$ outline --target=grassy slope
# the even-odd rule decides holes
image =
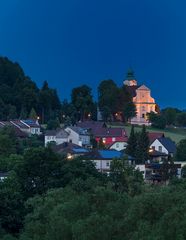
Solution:
[[[186,129],[176,128],[169,128],[162,130],[150,127],[147,127],[147,131],[152,132],[162,132],[166,135],[165,136],[170,138],[177,143],[181,140],[185,138],[186,138]],[[130,125],[126,125],[124,126],[127,132],[128,136],[130,135],[131,126]],[[142,126],[135,126],[135,130],[137,131],[141,131]]]

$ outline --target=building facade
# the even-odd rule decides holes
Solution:
[[[156,108],[156,104],[154,98],[151,97],[151,90],[147,87],[144,85],[138,85],[137,81],[135,80],[134,73],[132,70],[129,70],[127,74],[126,81],[125,79],[124,84],[131,95],[132,97],[133,103],[135,104],[136,108],[136,116],[130,120],[131,124],[136,124],[141,125],[145,124],[146,125],[150,125],[150,123],[148,120],[147,113],[148,113],[152,112],[157,113]]]

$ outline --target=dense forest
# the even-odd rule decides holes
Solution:
[[[30,114],[33,114],[33,110],[40,117],[42,122],[45,122],[52,118],[57,118],[61,109],[61,104],[58,96],[56,90],[49,88],[48,83],[44,82],[42,87],[40,90],[37,86],[30,78],[25,75],[23,70],[18,63],[14,63],[7,58],[0,57],[0,109],[1,107],[0,116],[0,120],[6,120],[18,118],[24,119],[29,117]]]

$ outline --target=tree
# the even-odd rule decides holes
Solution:
[[[179,143],[178,143],[176,152],[175,159],[177,161],[186,161],[186,139],[181,140]]]
[[[128,120],[136,116],[136,108],[134,103],[133,102],[129,102],[124,105],[123,114],[125,121],[128,122]]]
[[[145,125],[144,124],[141,132],[138,137],[137,143],[136,154],[136,162],[139,163],[145,163],[145,161],[149,159],[149,141],[148,134],[147,134]]]
[[[82,85],[82,86],[75,88],[72,90],[71,99],[73,105],[76,110],[77,115],[76,120],[81,120],[88,119],[89,114],[91,113],[94,105],[92,96],[91,92],[91,88],[86,85]]]
[[[55,130],[60,127],[60,123],[58,119],[54,120],[49,120],[47,124],[47,130]]]
[[[29,117],[31,119],[35,119],[36,121],[37,117],[37,114],[34,108],[32,108],[30,112]]]
[[[131,132],[127,143],[126,153],[131,156],[134,157],[136,156],[137,140],[137,136],[134,130],[134,125],[132,125],[131,130]]]
[[[156,114],[157,113],[151,112],[147,114],[149,121],[150,122],[151,122],[153,127],[161,129],[164,129],[166,126],[166,118],[165,120],[164,116]]]
[[[128,159],[126,158],[122,158],[124,159],[113,159],[111,163],[110,179],[113,184],[113,187],[115,191],[124,192],[126,192],[132,196],[139,194],[141,192],[141,188],[143,180],[143,177],[141,173],[137,170],[135,170],[133,166],[128,164]]]
[[[166,121],[166,124],[169,125],[175,125],[176,123],[176,117],[177,115],[180,111],[178,109],[174,108],[166,108],[161,111],[163,112],[161,112],[164,117]]]
[[[116,112],[117,112],[118,108],[117,107],[118,89],[116,85],[113,80],[105,80],[101,82],[98,87],[98,103],[99,109],[102,113],[103,111],[103,117],[105,120],[106,116],[108,118]]]
[[[180,112],[182,113],[178,113],[176,118],[176,122],[178,126],[182,127],[186,126],[186,112]]]

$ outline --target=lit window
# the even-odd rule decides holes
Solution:
[[[114,136],[112,139],[113,142],[116,140]]]

